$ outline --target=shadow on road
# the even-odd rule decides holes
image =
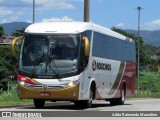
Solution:
[[[41,110],[54,110],[52,109],[61,110],[65,110],[63,111],[70,110],[77,110],[77,111],[81,110],[85,110],[86,109],[87,111],[87,108],[79,107],[75,106],[74,103],[72,103],[68,102],[68,103],[63,104],[65,103],[58,104],[54,103],[53,104],[51,103],[45,105],[43,109],[42,107]],[[93,103],[92,106],[93,107],[89,109],[91,109],[94,108],[92,109],[96,108],[109,107],[113,107],[115,106],[111,106],[108,102],[104,103],[98,102],[100,103],[96,102],[98,103]],[[35,105],[31,106],[27,106],[16,108],[19,109],[31,109],[35,110],[38,109],[33,106]],[[127,105],[132,105],[130,104],[124,104]],[[39,108],[38,110],[40,110]]]

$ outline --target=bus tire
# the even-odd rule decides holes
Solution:
[[[121,97],[119,98],[114,98],[110,100],[110,104],[113,105],[124,105],[125,99],[126,89],[125,85],[123,85],[121,93]]]
[[[76,101],[74,101],[75,106],[80,107],[83,105],[82,101],[78,100]]]
[[[116,105],[116,101],[115,98],[112,98],[110,101],[110,105],[112,106]]]
[[[92,101],[94,98],[94,88],[95,90],[94,86],[91,86],[89,93],[89,98],[90,96],[89,100],[84,100],[74,101],[74,104],[79,107],[84,108],[88,108],[92,107]]]
[[[95,88],[94,89],[95,85],[94,84],[90,87],[89,96],[89,100],[84,100],[84,104],[83,102],[85,108],[91,108],[92,106],[92,102],[94,98],[94,94]]]
[[[34,100],[34,106],[37,108],[43,108],[45,104],[45,100],[35,99]]]
[[[125,85],[123,85],[121,93],[121,97],[117,99],[117,104],[120,105],[124,105],[126,93],[126,89]]]

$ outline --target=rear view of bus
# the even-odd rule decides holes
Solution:
[[[135,60],[128,62],[124,60],[111,58],[106,56],[96,56],[97,52],[94,46],[98,46],[99,42],[96,43],[95,41],[99,41],[103,44],[102,38],[95,37],[96,33],[102,33],[103,31],[103,36],[109,34],[109,36],[113,36],[117,37],[122,35],[120,35],[107,29],[102,30],[102,28],[89,23],[79,22],[45,22],[43,23],[36,23],[31,25],[25,30],[25,34],[23,37],[20,55],[19,67],[18,72],[18,92],[19,98],[24,99],[33,99],[35,107],[39,108],[43,107],[46,101],[70,101],[75,103],[75,105],[87,107],[91,107],[93,99],[102,99],[109,100],[111,104],[119,102],[120,104],[124,104],[125,96],[127,95],[131,95],[134,93],[135,71]],[[100,53],[107,53],[105,47]],[[133,51],[135,50],[134,43],[130,41],[133,45]],[[113,44],[109,45],[112,42],[108,42],[108,46],[114,46]],[[135,57],[135,52],[132,52],[133,59]],[[119,37],[124,39],[125,43],[125,37]],[[121,63],[123,63],[123,67],[122,69]],[[119,75],[118,71],[122,72]]]

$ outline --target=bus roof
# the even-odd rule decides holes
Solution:
[[[130,42],[134,40],[127,38],[124,36],[109,29],[92,23],[82,22],[39,22],[41,23],[36,23],[32,24],[26,28],[25,33],[34,33],[43,34],[47,33],[52,34],[77,34],[83,32],[87,30],[91,30],[105,34],[111,36],[125,40],[129,40]]]

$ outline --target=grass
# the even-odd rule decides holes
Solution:
[[[23,100],[19,99],[17,95],[10,94],[10,92],[3,92],[5,93],[1,94],[0,99],[0,106],[4,106],[17,105],[27,104],[31,104],[32,102],[32,100],[26,99]]]
[[[136,93],[132,96],[126,97],[129,98],[160,98],[160,93],[158,92],[142,91],[138,92],[139,93],[135,92]]]
[[[22,100],[18,98],[17,91],[17,86],[14,82],[14,85],[13,83],[10,91],[6,91],[0,94],[0,106],[6,106],[15,105],[28,104],[32,104],[32,100],[26,99]]]

